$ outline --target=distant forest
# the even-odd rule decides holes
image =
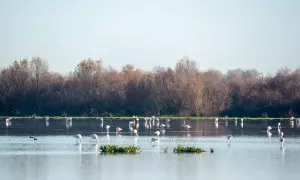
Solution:
[[[235,69],[224,74],[216,70],[200,71],[194,61],[184,58],[177,62],[175,68],[167,68],[157,67],[150,71],[144,71],[131,65],[124,65],[121,71],[110,67],[105,68],[102,61],[89,59],[81,61],[72,72],[65,75],[49,71],[47,62],[39,57],[28,60],[15,61],[11,66],[0,69],[0,115],[7,116],[25,116],[38,115],[59,116],[63,115],[74,116],[121,116],[144,115],[197,116],[215,116],[244,117],[283,117],[298,116],[300,112],[300,69],[295,70],[281,69],[273,76],[266,76],[254,69],[248,70]]]

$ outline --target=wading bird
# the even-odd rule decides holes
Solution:
[[[46,115],[45,120],[46,127],[49,127],[49,117],[47,116]]]
[[[122,128],[118,127],[116,129],[116,134],[119,134],[122,130]]]
[[[77,134],[73,136],[76,138],[77,144],[79,140],[81,144],[82,142],[82,138],[81,134]]]
[[[103,120],[104,122],[103,118],[100,118],[100,127],[103,128]]]
[[[157,131],[154,133],[158,138],[160,134],[160,133],[161,132]]]
[[[227,138],[227,144],[231,144],[231,141],[232,135],[228,135]]]
[[[11,122],[12,118],[7,118],[6,121],[6,127],[10,127],[12,124],[12,120]]]
[[[137,129],[133,129],[133,134],[134,136],[138,136],[138,132]]]
[[[187,131],[191,128],[191,126],[187,124],[186,125],[186,121],[184,121],[183,126]]]
[[[65,125],[66,123],[66,128],[68,128],[72,127],[72,117],[68,117],[70,118],[66,118]]]
[[[106,125],[106,130],[108,134],[110,127],[110,125]]]
[[[267,133],[268,137],[271,137],[272,135],[271,131],[272,127],[268,126],[267,127]]]
[[[283,137],[284,133],[282,132],[281,131],[280,135],[281,149],[283,148],[285,140]]]
[[[95,139],[97,144],[98,144],[98,138],[97,134],[93,134],[91,135],[92,139]]]
[[[218,130],[218,120],[220,119],[216,118],[215,121],[215,126]]]
[[[241,125],[240,123],[242,129],[243,127],[243,117],[241,120]]]
[[[278,133],[282,132],[281,131],[281,123],[279,121],[278,126]]]

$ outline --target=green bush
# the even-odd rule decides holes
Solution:
[[[174,152],[177,153],[200,153],[205,152],[205,150],[201,148],[199,148],[192,146],[187,146],[185,147],[181,145],[178,145],[178,146],[174,148]]]
[[[105,146],[100,146],[100,149],[102,153],[113,154],[121,153],[122,154],[134,154],[139,153],[140,147],[132,146],[125,146],[123,147],[115,145],[103,145]]]

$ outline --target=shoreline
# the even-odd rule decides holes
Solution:
[[[273,117],[275,118],[270,117],[266,118],[260,117],[185,117],[179,116],[176,117],[172,116],[155,116],[155,118],[159,118],[161,120],[168,120],[166,119],[175,120],[214,120],[217,118],[220,120],[235,120],[235,118],[239,121],[242,119],[245,120],[290,120],[290,118],[282,117]],[[100,118],[102,118],[105,120],[130,120],[136,118],[127,116],[123,117],[89,117],[71,116],[65,116],[67,117],[59,116],[46,116],[50,118],[48,119],[55,120],[66,120],[66,118],[72,118],[72,120],[82,120],[86,119],[93,120],[100,120]],[[20,119],[45,120],[45,116],[36,116],[35,118],[31,116],[0,116],[0,119],[12,118],[13,119]],[[151,116],[149,116],[135,116],[141,120],[145,120],[143,119]]]

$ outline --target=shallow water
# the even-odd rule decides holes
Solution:
[[[132,137],[128,127],[128,121],[104,121],[102,128],[100,121],[92,120],[72,120],[72,126],[66,127],[65,121],[55,120],[50,120],[47,127],[44,120],[12,120],[11,126],[7,127],[5,121],[0,120],[0,168],[1,180],[17,180],[21,179],[36,180],[45,179],[49,180],[118,179],[172,179],[259,179],[298,179],[300,175],[298,168],[300,157],[300,129],[296,122],[292,127],[289,121],[281,121],[282,127],[286,140],[285,149],[280,149],[277,127],[277,121],[244,121],[242,128],[239,120],[236,126],[234,121],[219,121],[217,129],[213,121],[185,121],[193,127],[187,132],[182,126],[183,121],[173,120],[166,129],[165,134],[161,133],[160,143],[151,144],[150,140],[157,128],[148,129],[144,128],[144,121],[140,121],[139,137]],[[100,155],[98,147],[89,135],[96,132],[99,136],[100,144],[136,145],[141,146],[142,152],[137,155]],[[195,155],[182,154],[182,155],[175,154],[171,151],[177,144],[188,145],[195,145],[207,149],[214,148],[214,154],[207,152]],[[72,135],[80,132],[83,136],[83,142],[80,146]],[[118,125],[125,130],[120,136],[115,134],[115,129]],[[269,124],[272,128],[272,138],[267,137],[266,128]],[[226,135],[233,134],[231,145],[227,145]],[[109,136],[107,136],[105,125],[111,125]],[[29,138],[29,134],[38,137],[36,141]],[[162,152],[167,147],[168,153]]]

